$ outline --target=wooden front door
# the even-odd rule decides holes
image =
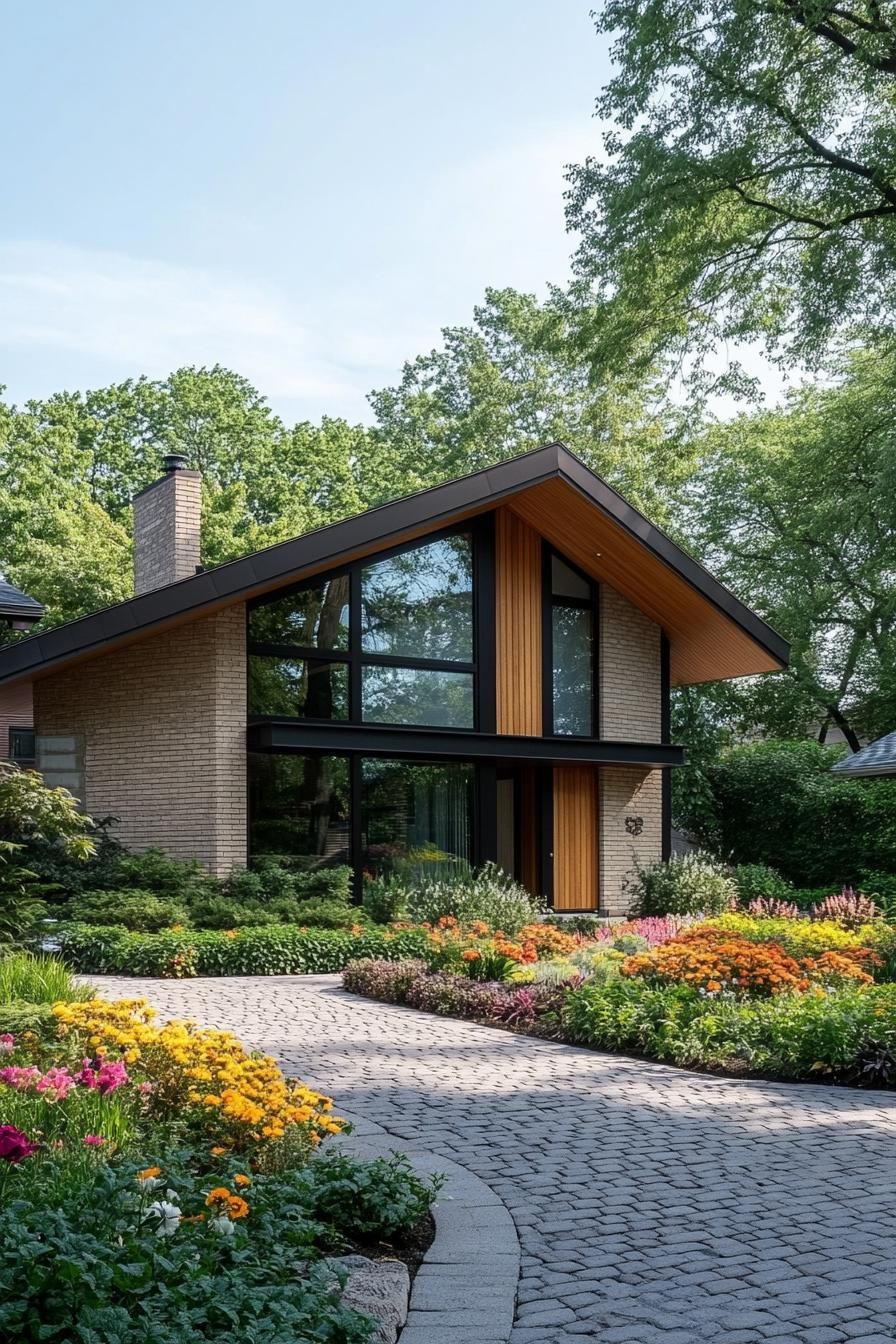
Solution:
[[[553,827],[552,850],[553,878],[553,906],[556,911],[597,911],[599,901],[599,808],[597,767],[584,765],[554,766],[553,773]]]

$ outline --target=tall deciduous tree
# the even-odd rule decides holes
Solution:
[[[808,387],[793,394],[783,409],[741,417],[709,434],[702,469],[691,485],[687,519],[696,546],[709,563],[743,598],[757,607],[792,643],[792,667],[787,676],[759,679],[737,693],[740,728],[780,736],[800,736],[815,727],[821,741],[835,724],[855,749],[860,735],[876,736],[896,727],[896,355],[871,349],[852,354],[834,385]]]
[[[722,338],[762,338],[775,353],[812,361],[826,348],[832,334],[858,319],[893,327],[896,271],[896,5],[888,0],[606,0],[595,17],[599,33],[613,35],[616,72],[597,101],[598,114],[606,121],[604,152],[570,171],[569,226],[581,234],[577,265],[585,290],[601,300],[582,329],[587,348],[599,366],[653,359],[659,350],[711,352]]]
[[[542,305],[533,296],[508,289],[487,291],[471,325],[444,329],[440,347],[405,364],[399,385],[370,394],[377,422],[359,472],[363,496],[372,503],[489,465],[519,453],[560,439],[639,506],[664,519],[677,486],[688,476],[694,460],[675,414],[663,407],[648,377],[631,378],[625,370],[613,378],[594,380],[589,365],[571,345],[567,303],[558,293]]]

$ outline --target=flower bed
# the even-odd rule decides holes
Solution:
[[[344,988],[373,998],[602,1049],[635,1053],[676,1064],[730,1073],[884,1086],[896,1085],[896,984],[873,982],[891,979],[893,928],[883,921],[851,931],[831,921],[814,922],[732,915],[689,926],[683,921],[666,924],[662,941],[656,928],[651,947],[637,921],[580,941],[572,953],[563,945],[550,960],[517,964],[505,981],[476,981],[451,969],[433,969],[433,958],[400,964],[371,960],[350,963],[343,975]]]
[[[72,986],[70,998],[52,1004],[39,1029],[0,1035],[0,1206],[7,1216],[0,1220],[0,1338],[26,1342],[55,1338],[94,1344],[184,1344],[195,1339],[237,1338],[276,1344],[312,1339],[328,1344],[365,1344],[374,1334],[373,1322],[341,1304],[338,1277],[323,1257],[376,1243],[400,1250],[428,1213],[438,1182],[422,1183],[400,1157],[362,1164],[340,1153],[319,1153],[321,1143],[344,1128],[328,1098],[284,1076],[271,1058],[248,1051],[230,1034],[179,1022],[159,1024],[141,1001],[81,1000]]]

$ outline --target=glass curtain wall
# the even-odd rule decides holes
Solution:
[[[420,762],[363,757],[353,771],[349,758],[318,755],[249,753],[250,854],[271,856],[305,871],[344,863],[371,874],[399,873],[406,876],[443,875],[472,864],[474,853],[475,768],[468,762]]]
[[[550,731],[558,735],[593,736],[596,730],[594,715],[594,628],[595,608],[594,587],[591,581],[553,553],[550,558],[550,621],[552,702]]]
[[[473,550],[470,532],[455,532],[373,562],[361,563],[343,573],[312,581],[293,593],[256,603],[249,614],[249,714],[256,716],[471,729],[475,728]]]

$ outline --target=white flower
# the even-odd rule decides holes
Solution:
[[[229,1218],[221,1216],[210,1219],[208,1226],[212,1230],[218,1235],[226,1237],[233,1236],[235,1232],[235,1225]]]
[[[158,1188],[162,1183],[158,1177],[146,1177],[144,1178],[137,1178],[137,1183],[141,1190],[146,1192],[150,1192]]]
[[[147,1210],[147,1215],[156,1217],[159,1221],[155,1234],[160,1237],[172,1236],[178,1229],[181,1219],[181,1210],[177,1205],[167,1200],[160,1200],[152,1203]]]

